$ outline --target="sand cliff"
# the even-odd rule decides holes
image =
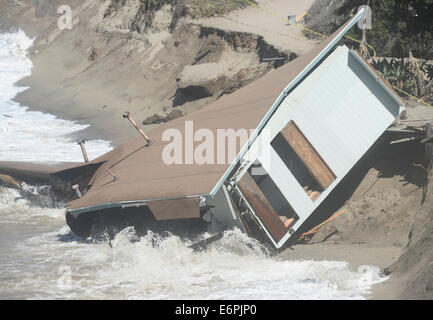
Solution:
[[[233,91],[281,64],[296,57],[292,50],[278,48],[268,43],[262,36],[248,32],[233,31],[204,26],[178,13],[177,7],[167,4],[157,9],[144,11],[139,0],[124,1],[75,1],[67,2],[72,8],[72,30],[59,30],[57,23],[59,15],[36,17],[32,0],[7,12],[16,12],[8,17],[9,25],[18,26],[36,39],[32,52],[33,70],[31,76],[21,81],[20,85],[31,88],[17,97],[17,101],[35,110],[48,112],[66,119],[91,124],[91,128],[82,132],[79,138],[111,140],[116,146],[136,135],[136,131],[121,117],[124,111],[129,110],[138,122],[152,123],[152,119],[163,121],[198,109],[222,95]],[[262,61],[273,56],[284,59],[277,61]]]

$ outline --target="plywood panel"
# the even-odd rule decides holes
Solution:
[[[286,127],[281,131],[281,133],[292,147],[311,172],[314,177],[324,190],[335,180],[335,175],[326,164],[314,148],[309,142],[296,125],[293,121],[290,121]]]
[[[268,152],[264,153],[257,159],[262,163],[264,168],[271,178],[275,183],[289,204],[301,219],[306,219],[313,210],[314,208],[314,202],[310,199],[305,191],[278,155],[272,146]]]
[[[284,225],[280,219],[278,214],[273,208],[248,171],[247,171],[239,181],[238,186],[241,190],[247,200],[268,230],[276,242],[280,241],[287,232],[287,230]]]
[[[157,220],[183,219],[190,218],[200,218],[199,202],[199,198],[187,198],[185,199],[176,199],[168,200],[154,201],[146,203],[149,208],[156,219]]]

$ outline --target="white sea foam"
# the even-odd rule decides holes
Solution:
[[[87,243],[72,234],[65,224],[63,209],[43,208],[34,204],[33,198],[41,194],[44,189],[28,186],[26,196],[16,189],[0,188],[0,298],[33,299],[59,298],[152,299],[363,299],[373,284],[387,280],[380,276],[378,267],[364,266],[352,272],[346,262],[328,261],[287,261],[268,255],[256,241],[250,239],[238,230],[226,232],[222,239],[211,245],[208,251],[195,253],[188,248],[189,244],[174,236],[162,239],[150,233],[135,242],[129,241],[136,236],[131,228],[127,228],[117,235],[111,247],[103,243]],[[32,65],[26,53],[32,42],[21,30],[16,33],[0,35],[0,160],[52,161],[81,161],[81,154],[77,144],[64,136],[86,127],[73,122],[57,119],[53,116],[37,112],[31,112],[11,100],[19,92],[26,88],[15,88],[14,83],[31,72]],[[93,158],[110,149],[109,143],[102,141],[88,142],[89,156]],[[71,270],[71,288],[59,286],[60,270],[65,266]]]
[[[37,162],[52,161],[58,162],[63,161],[82,161],[81,150],[74,140],[66,135],[85,129],[88,125],[81,125],[71,121],[59,119],[52,115],[40,112],[28,111],[27,107],[21,105],[11,100],[19,93],[28,88],[16,87],[15,83],[22,78],[31,74],[32,63],[28,56],[28,49],[33,45],[33,40],[27,37],[22,30],[15,33],[0,34],[0,161],[33,161]],[[93,140],[85,143],[89,158],[93,159],[111,149],[110,142],[99,140]]]
[[[117,235],[112,244],[113,249],[106,244],[80,243],[77,238],[69,236],[66,228],[30,238],[16,247],[16,251],[30,256],[33,261],[41,261],[41,265],[37,265],[21,274],[14,284],[31,292],[38,286],[43,286],[43,293],[37,293],[31,296],[38,299],[50,298],[141,299],[363,299],[373,284],[383,282],[386,278],[380,277],[378,268],[364,265],[355,271],[351,271],[346,262],[328,261],[289,261],[270,256],[260,249],[259,245],[238,230],[227,231],[222,239],[215,243],[206,252],[193,252],[187,244],[174,235],[161,240],[151,232],[137,242],[129,242],[135,236],[132,228],[127,228]],[[66,289],[57,287],[57,270],[58,266],[69,266],[71,271],[71,287]],[[59,235],[63,237],[63,241],[59,243]]]
[[[46,222],[46,219],[64,219],[65,209],[55,203],[46,190],[50,188],[49,186],[45,186],[29,187],[33,189],[25,192],[21,190],[4,187],[0,187],[0,223],[33,223],[31,224]]]

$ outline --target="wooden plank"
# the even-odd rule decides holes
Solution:
[[[310,171],[313,176],[317,181],[324,190],[335,180],[336,176],[327,165],[318,153],[306,138],[293,121],[290,121],[286,127],[281,131],[281,133]]]
[[[287,232],[287,230],[284,225],[276,211],[273,208],[248,171],[247,171],[239,181],[238,185],[247,200],[268,230],[276,242],[280,241]]]
[[[156,220],[186,219],[189,218],[200,218],[199,202],[199,198],[186,198],[184,199],[172,199],[168,200],[152,201],[145,204],[149,207]]]
[[[320,194],[321,193],[317,191],[313,191],[309,193],[308,194],[308,195],[312,201],[315,201]]]

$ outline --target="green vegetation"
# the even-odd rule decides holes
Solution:
[[[174,10],[184,10],[184,12],[194,18],[207,17],[224,14],[230,11],[248,6],[248,3],[244,0],[140,0],[141,4],[141,9],[143,12],[154,11],[166,4],[171,4]],[[107,16],[126,4],[127,0],[111,0],[111,3],[106,13]]]
[[[410,49],[415,57],[429,60],[433,60],[433,0],[370,0],[370,5],[373,15],[373,28],[367,31],[367,42],[375,48],[378,56],[399,57],[403,57],[408,58]],[[330,34],[349,18],[351,14],[355,13],[359,6],[367,4],[367,0],[316,0],[306,17],[306,21],[309,27],[319,32],[326,34]],[[361,30],[354,27],[348,35],[361,39]]]
[[[244,0],[185,0],[189,8],[189,12],[191,17],[195,18],[204,17],[208,17],[216,15],[221,15],[233,10],[245,7],[249,4]]]
[[[218,15],[222,15],[230,11],[248,6],[248,3],[244,0],[140,0],[140,4],[139,11],[130,29],[140,33],[152,26],[155,11],[167,4],[171,5],[171,9],[173,14],[173,20],[171,28],[174,28],[179,18],[186,16],[194,18],[207,17]],[[106,18],[117,13],[119,9],[126,5],[128,0],[111,0],[110,4],[104,14],[104,18]]]
[[[385,79],[391,84],[396,87],[410,93],[415,96],[422,97],[430,102],[433,102],[433,93],[431,89],[433,82],[433,65],[426,62],[428,61],[420,59],[416,60],[405,59],[401,58],[402,59],[380,60],[372,63],[373,67],[380,72]]]
[[[425,61],[433,59],[433,0],[370,0],[369,4],[372,9],[372,29],[367,30],[366,35],[368,44],[374,47],[378,57],[392,57],[397,59],[376,61],[372,64],[384,77],[392,85],[433,104],[433,66]],[[359,6],[366,5],[368,0],[316,0],[310,9],[305,19],[308,27],[327,36],[333,32],[357,12]],[[347,35],[357,39],[362,39],[362,30],[354,26]],[[346,45],[359,49],[359,44],[345,38]],[[421,59],[409,58],[411,52],[414,57]],[[306,32],[308,36],[314,36],[312,33]]]

